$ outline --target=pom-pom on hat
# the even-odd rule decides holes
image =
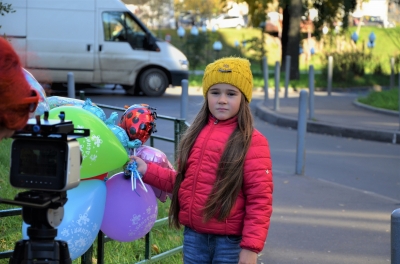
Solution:
[[[234,86],[240,90],[244,95],[248,102],[251,102],[252,97],[253,83],[253,78],[252,73],[250,67],[250,62],[246,59],[235,57],[225,57],[227,58],[222,58],[208,65],[205,70],[202,83],[203,87],[203,94],[205,98],[207,93],[207,92],[212,85],[219,83],[226,83]]]

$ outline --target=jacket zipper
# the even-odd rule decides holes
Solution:
[[[191,197],[192,197],[189,210],[189,219],[190,227],[195,230],[193,225],[192,222],[192,217],[193,199],[195,192],[195,187],[196,187],[199,170],[201,166],[200,166],[202,162],[203,156],[205,149],[206,144],[203,144],[200,157],[199,164],[194,178],[194,182],[193,184]],[[208,133],[204,142],[207,142],[209,139],[211,135],[214,128],[214,126],[211,126],[210,130]],[[214,122],[214,125],[218,124],[219,120],[216,119]]]

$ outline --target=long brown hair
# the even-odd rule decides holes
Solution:
[[[227,218],[232,208],[241,189],[243,180],[243,169],[245,157],[251,142],[251,137],[253,130],[253,120],[248,102],[242,93],[242,96],[238,114],[238,124],[236,128],[229,138],[218,165],[216,182],[215,182],[211,193],[208,198],[204,211],[204,220],[208,221],[215,216],[220,221]],[[180,141],[178,148],[177,171],[177,175],[173,189],[171,205],[169,211],[169,223],[171,227],[179,228],[180,225],[178,217],[180,208],[178,196],[178,192],[181,184],[185,177],[187,163],[190,152],[199,133],[208,122],[209,113],[208,103],[206,98],[203,105],[192,124],[187,130]]]

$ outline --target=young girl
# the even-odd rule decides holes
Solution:
[[[184,226],[183,258],[185,264],[196,263],[247,263],[256,264],[257,255],[263,248],[267,236],[272,210],[272,194],[273,190],[272,165],[268,143],[265,137],[253,127],[253,121],[249,105],[252,98],[253,80],[249,60],[231,57],[217,60],[206,67],[203,79],[203,91],[205,102],[195,119],[183,136],[179,144],[177,168],[176,172],[161,167],[152,163],[147,164],[138,157],[132,157],[137,163],[137,169],[143,176],[143,181],[160,189],[173,194],[169,214],[170,225],[178,228]]]

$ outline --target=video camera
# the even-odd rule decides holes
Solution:
[[[65,121],[65,115],[62,111],[60,114],[60,121],[56,120],[48,120],[48,114],[45,113],[44,119],[30,119],[25,127],[21,130],[16,132],[13,136],[14,140],[12,144],[11,151],[10,185],[16,188],[49,191],[63,191],[71,189],[79,185],[80,179],[80,167],[82,159],[79,143],[76,139],[79,137],[85,137],[89,135],[89,129],[83,129],[75,130],[72,121]]]
[[[71,263],[67,242],[54,240],[57,235],[56,227],[61,223],[64,215],[64,206],[67,201],[66,191],[78,186],[80,181],[80,168],[82,160],[78,138],[90,136],[90,129],[75,129],[72,121],[65,120],[65,112],[60,112],[59,116],[60,120],[48,120],[49,113],[45,111],[43,120],[38,116],[34,119],[30,119],[25,127],[14,134],[11,150],[10,184],[15,188],[29,189],[29,191],[18,193],[13,200],[0,198],[0,202],[10,204],[22,206],[22,218],[29,226],[27,232],[30,240],[22,240],[16,243],[13,255],[10,259],[10,263],[14,264],[25,263]]]

